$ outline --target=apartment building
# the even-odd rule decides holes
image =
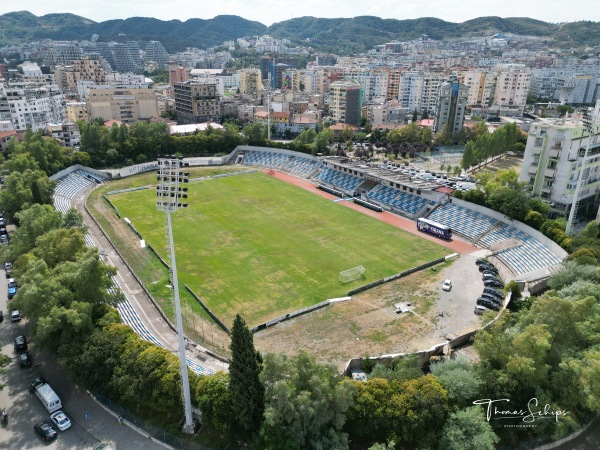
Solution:
[[[145,86],[133,85],[113,86],[115,85],[96,85],[87,89],[86,101],[87,113],[90,120],[101,117],[107,120],[116,120],[125,123],[132,123],[141,119],[150,119],[159,115],[158,110],[157,98],[154,91]]]
[[[293,69],[288,69],[283,71],[282,76],[282,89],[285,89],[298,92],[301,90],[301,74],[299,70]]]
[[[437,103],[433,132],[438,132],[443,130],[447,126],[452,135],[459,132],[463,127],[466,108],[469,93],[469,89],[466,85],[459,83],[456,79],[452,81],[442,84],[439,89],[438,105]]]
[[[336,81],[330,85],[329,98],[329,114],[331,118],[337,122],[355,125],[359,125],[361,120],[362,88],[359,83],[351,81]]]
[[[495,77],[488,70],[480,69],[480,70],[461,72],[457,74],[458,81],[466,86],[468,90],[467,106],[470,110],[471,108],[480,109],[487,108],[491,104],[495,83]]]
[[[94,84],[105,84],[107,81],[106,73],[102,67],[99,60],[89,59],[77,59],[71,61],[69,65],[64,66],[60,65],[56,67],[55,72],[57,83],[63,90],[66,95],[74,96],[78,95],[78,83],[81,81],[88,81]]]
[[[0,119],[4,120],[8,118],[13,124],[15,131],[23,131],[29,127],[34,131],[45,129],[47,122],[62,122],[65,118],[65,113],[63,95],[57,85],[50,85],[38,83],[11,82],[5,85],[0,85]]]
[[[174,83],[175,103],[175,109],[178,124],[192,124],[210,121],[216,121],[221,115],[219,103],[220,98],[218,92],[217,85],[213,83],[204,83],[188,81],[181,83]]]
[[[439,87],[448,80],[448,76],[441,73],[430,73],[419,71],[410,71],[402,74],[399,89],[399,99],[403,107],[408,108],[409,112],[417,111],[421,113],[426,110],[430,116],[434,114],[437,106]]]
[[[494,68],[496,77],[493,101],[490,111],[501,115],[511,116],[523,114],[531,81],[531,70],[522,64],[507,64],[505,65],[499,65]]]
[[[46,127],[46,134],[51,137],[61,142],[65,147],[78,147],[80,143],[80,131],[78,125],[74,122],[65,122],[61,123],[48,123]]]
[[[261,95],[263,89],[261,73],[259,69],[243,69],[238,71],[239,79],[239,87],[240,93],[257,97]]]
[[[532,124],[529,132],[519,180],[530,184],[533,196],[543,198],[555,204],[554,209],[564,213],[568,213],[574,200],[574,196],[579,176],[583,177],[580,192],[581,204],[594,203],[600,191],[600,123],[596,122],[593,126],[592,135],[588,133],[585,126],[578,116],[564,119],[548,119]],[[585,148],[589,148],[588,155],[584,160]]]
[[[160,68],[164,68],[166,63],[169,56],[165,49],[159,41],[150,41],[146,44],[145,51],[145,63],[154,62]]]
[[[87,121],[89,120],[86,104],[85,102],[66,102],[65,106],[67,121],[70,122],[76,122],[80,120]]]

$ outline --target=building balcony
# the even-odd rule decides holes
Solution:
[[[559,149],[553,149],[549,152],[549,156],[552,158],[559,158],[561,153]]]
[[[552,192],[552,187],[543,187],[541,191],[543,192],[541,193],[551,194]]]
[[[554,169],[546,169],[544,173],[545,178],[554,178],[556,173],[556,170]]]
[[[529,167],[528,172],[529,174],[534,175],[537,173],[537,166],[533,165]]]

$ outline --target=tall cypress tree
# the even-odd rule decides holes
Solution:
[[[259,431],[263,420],[264,406],[264,387],[260,381],[259,376],[262,369],[262,359],[260,353],[255,349],[252,334],[243,318],[239,314],[235,317],[232,328],[230,349],[233,356],[229,367],[230,375],[230,382],[229,387],[231,395],[233,417],[245,432],[248,437]]]

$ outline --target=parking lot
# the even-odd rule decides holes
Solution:
[[[438,314],[436,337],[441,339],[454,337],[460,335],[480,326],[481,322],[480,316],[473,313],[477,298],[481,295],[484,286],[481,275],[475,262],[480,252],[469,255],[462,255],[457,262],[443,270],[444,278],[452,280],[452,289],[447,292],[442,290],[442,284],[439,285],[439,299],[435,306]]]

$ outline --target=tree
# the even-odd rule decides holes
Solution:
[[[252,334],[243,318],[238,313],[234,320],[231,332],[231,345],[230,382],[229,386],[232,402],[232,413],[243,432],[249,437],[258,431],[262,424],[264,408],[264,388],[260,381],[259,377],[262,367],[262,359],[260,353],[255,349]]]
[[[265,126],[258,122],[256,122],[246,126],[243,130],[243,134],[246,136],[248,145],[256,145],[258,146],[266,144],[266,130]]]
[[[398,385],[385,379],[376,378],[365,382],[353,382],[354,388],[354,398],[347,412],[347,421],[344,429],[348,434],[351,442],[360,443],[362,448],[378,442],[388,443],[392,440],[394,433],[394,420],[395,415],[390,409],[389,399],[398,394]]]
[[[6,176],[4,184],[0,192],[0,208],[5,211],[9,218],[13,218],[17,212],[27,208],[35,203],[32,190],[32,184],[37,183],[37,197],[38,203],[50,205],[53,203],[52,196],[56,183],[48,178],[46,174],[39,170],[26,169],[23,173],[15,171]]]
[[[536,229],[539,229],[543,223],[544,222],[544,218],[539,212],[530,210],[531,211],[528,211],[524,218],[524,222],[530,226]]]
[[[522,221],[527,213],[527,197],[522,191],[516,190],[507,186],[502,186],[492,192],[487,198],[491,208],[506,215],[511,218]]]
[[[223,436],[230,435],[233,426],[235,422],[235,417],[231,415],[232,405],[232,400],[229,385],[229,374],[222,372],[218,372],[214,375],[199,378],[195,392],[195,396],[199,407],[202,412],[202,424],[216,431]]]
[[[430,368],[432,374],[436,376],[440,381],[442,385],[447,392],[449,403],[459,407],[464,407],[472,404],[471,402],[476,399],[482,382],[474,367],[467,358],[458,358],[456,359],[433,363]]]
[[[566,105],[559,105],[556,109],[560,116],[561,117],[565,116],[568,112],[568,114],[572,114],[574,111],[574,110],[571,106],[564,104]]]
[[[494,450],[499,439],[486,419],[485,414],[480,407],[472,406],[472,407],[461,410],[451,414],[443,428],[440,441],[438,447],[441,450]]]
[[[265,420],[261,430],[262,448],[277,449],[343,449],[348,447],[347,435],[342,430],[345,420],[345,414],[351,404],[353,384],[340,375],[334,366],[319,364],[307,353],[302,351],[292,359],[284,355],[268,354],[265,359],[265,367],[262,377],[264,383],[267,402],[265,410]]]
[[[417,122],[418,118],[418,112],[416,109],[413,111],[412,118],[412,122]]]
[[[476,161],[474,142],[470,141],[466,145],[462,156],[461,165],[462,169],[467,170],[475,165]]]
[[[423,373],[420,366],[418,357],[414,356],[409,356],[407,357],[401,357],[393,359],[390,367],[383,364],[377,364],[369,375],[369,379],[380,378],[392,381],[403,382],[412,379],[419,378]]]

